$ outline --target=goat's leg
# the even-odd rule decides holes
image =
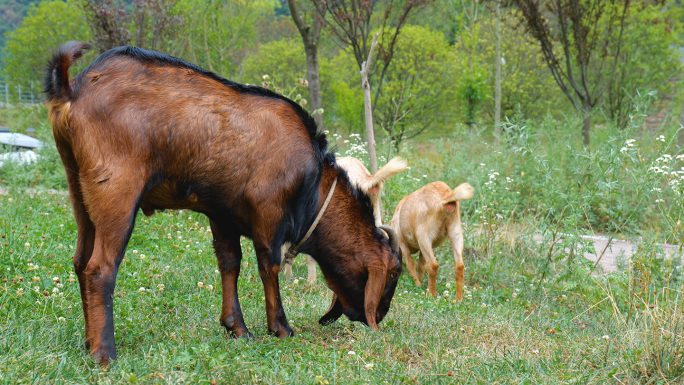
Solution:
[[[95,361],[105,364],[112,359],[116,359],[116,350],[114,336],[113,307],[113,297],[118,269],[131,233],[135,216],[134,202],[131,202],[128,214],[115,217],[104,223],[95,222],[95,236],[93,253],[83,272],[83,279],[79,278],[85,288],[83,292],[88,322],[87,337],[90,342],[90,354]]]
[[[316,282],[317,277],[316,266],[316,262],[311,256],[307,255],[306,257],[307,269],[307,282],[310,284],[315,284]]]
[[[231,336],[252,338],[252,336],[245,324],[238,297],[237,283],[240,272],[242,255],[240,243],[240,236],[238,232],[232,231],[212,220],[210,223],[214,240],[213,242],[216,255],[222,283],[222,309],[220,317],[220,322],[226,329]]]
[[[89,330],[90,326],[89,321],[86,285],[86,275],[84,272],[90,260],[93,253],[95,238],[95,228],[87,213],[82,202],[72,198],[73,210],[78,229],[78,235],[76,249],[73,258],[74,269],[78,279],[81,296],[85,325],[85,337],[84,344],[86,349],[90,349]]]
[[[66,169],[66,173],[74,217],[77,225],[78,233],[76,248],[73,259],[74,270],[78,279],[82,302],[82,307],[84,315],[85,327],[85,337],[84,344],[86,349],[90,349],[90,342],[88,338],[89,321],[86,297],[85,275],[84,271],[90,259],[93,252],[95,236],[95,228],[83,203],[83,198],[78,180],[78,169],[74,160],[70,153],[63,153],[64,165],[69,165]],[[64,150],[60,148],[60,154]]]
[[[81,187],[84,202],[95,230],[92,254],[80,276],[84,306],[88,326],[86,331],[90,346],[90,355],[95,361],[106,365],[109,360],[116,359],[116,351],[114,335],[113,306],[113,298],[117,273],[132,232],[140,198],[145,180],[137,176],[128,178],[106,174],[110,177],[103,181],[92,182],[94,174],[88,176],[80,175]],[[123,166],[121,170],[128,170]]]
[[[295,335],[292,329],[288,324],[280,296],[278,276],[280,269],[280,265],[276,260],[269,246],[269,242],[261,242],[255,239],[254,244],[258,262],[259,272],[264,288],[265,299],[266,305],[267,321],[269,331],[279,338],[283,338]]]
[[[422,252],[420,252],[419,255],[417,270],[418,278],[422,281],[424,277],[426,266],[426,260]]]
[[[411,250],[407,244],[400,240],[399,244],[402,255],[406,263],[407,268],[411,276],[414,280],[415,285],[420,287],[422,285],[421,282],[422,280],[418,278],[418,274],[417,276],[414,261],[411,255]]]
[[[283,276],[287,278],[288,279],[292,279],[293,277],[293,271],[292,269],[293,261],[290,261],[284,260],[281,266]]]
[[[82,307],[84,315],[85,327],[85,337],[84,344],[86,349],[90,349],[90,342],[88,338],[89,320],[87,306],[86,295],[85,276],[84,271],[90,259],[93,252],[95,235],[95,228],[84,205],[79,178],[78,166],[70,149],[65,147],[58,140],[57,147],[65,167],[73,213],[77,226],[78,232],[76,248],[73,258],[74,269],[78,279],[82,302]]]
[[[456,288],[455,301],[461,301],[463,296],[464,274],[464,268],[465,268],[462,256],[463,248],[463,232],[460,223],[454,223],[449,230],[449,237],[452,245],[455,263],[455,272]]]
[[[418,234],[418,241],[421,253],[427,265],[428,275],[428,290],[431,295],[436,296],[436,279],[439,268],[439,266],[433,253],[432,246],[432,242],[428,235],[429,234]]]
[[[281,267],[281,274],[285,276],[288,280],[293,278],[293,272],[292,268],[294,261],[294,259],[284,258],[282,258]],[[285,246],[290,244],[289,243],[285,243],[281,248],[281,255],[285,255],[285,252],[290,248]]]

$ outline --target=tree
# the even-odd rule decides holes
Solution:
[[[643,93],[656,90],[662,95],[670,92],[669,80],[680,76],[682,72],[676,50],[672,47],[678,47],[677,38],[674,31],[672,12],[664,9],[659,6],[646,5],[642,3],[634,3],[630,7],[625,24],[625,30],[623,38],[623,48],[618,58],[618,63],[613,81],[608,88],[604,105],[611,118],[621,127],[625,128],[634,109],[633,98],[637,92]]]
[[[176,6],[183,15],[186,22],[181,34],[177,55],[183,57],[204,68],[223,76],[236,76],[236,70],[243,59],[251,48],[250,42],[255,39],[255,25],[267,15],[273,14],[276,4],[271,0],[180,0]]]
[[[495,62],[495,87],[494,128],[496,144],[499,144],[500,140],[501,104],[501,63],[502,59],[501,48],[501,5],[499,0],[497,0],[495,7],[496,7],[495,19],[496,51],[494,60]]]
[[[307,76],[309,95],[310,107],[319,132],[324,131],[324,124],[320,80],[320,70],[318,52],[318,44],[323,26],[326,10],[320,3],[312,5],[315,7],[314,11],[303,13],[304,7],[300,4],[299,6],[295,0],[287,0],[292,18],[302,38],[306,54],[307,70]]]
[[[382,93],[379,97],[375,111],[378,123],[397,150],[404,139],[410,139],[437,125],[445,126],[454,114],[455,110],[448,101],[455,99],[456,93],[454,86],[457,76],[455,68],[455,52],[448,43],[443,33],[418,26],[407,25],[397,41],[392,64],[386,72]]]
[[[486,74],[495,74],[495,63],[501,64],[501,117],[517,115],[534,118],[545,114],[549,111],[556,112],[571,106],[563,101],[565,97],[557,86],[535,41],[528,37],[520,38],[515,29],[519,18],[517,10],[501,10],[501,58],[497,58],[496,49],[496,19],[482,18],[473,28],[478,33],[461,37],[465,39],[476,39],[476,41],[463,43],[473,47],[475,69],[482,73],[484,84],[476,83],[485,96],[490,95],[496,86],[494,77]],[[482,101],[482,110],[493,117],[495,99],[486,96]],[[456,73],[467,73],[467,58],[457,55]],[[463,109],[468,110],[469,106],[468,101],[463,100]]]
[[[131,31],[127,30],[130,22],[130,17],[123,2],[116,0],[103,0],[99,1],[91,0],[83,0],[81,4],[93,37],[93,43],[96,49],[101,53],[115,47],[130,44],[131,40]]]
[[[178,10],[174,8],[175,0],[133,0],[134,8],[132,15],[134,21],[135,31],[135,46],[156,50],[169,50],[173,40],[177,37],[177,32],[184,22]]]
[[[583,144],[588,147],[590,143],[591,119],[593,109],[601,101],[614,78],[623,42],[624,27],[630,0],[552,0],[541,2],[537,0],[505,0],[504,4],[521,10],[521,21],[528,33],[539,43],[546,62],[557,84],[575,108],[585,116],[582,128]],[[555,49],[555,43],[561,44],[561,51]]]
[[[305,77],[307,69],[304,59],[303,61],[304,53],[303,46],[293,39],[282,39],[259,45],[256,51],[244,59],[241,65],[241,81],[256,84],[261,84],[262,76],[269,75],[270,81],[280,87],[288,88],[300,83],[300,79]]]
[[[138,47],[156,50],[163,50],[168,51],[169,47],[168,41],[172,40],[177,30],[182,24],[184,20],[173,10],[174,0],[133,0],[133,7],[128,7],[125,1],[118,0],[85,0],[81,3],[94,39],[94,45],[101,52],[105,51],[118,46],[134,44]]]
[[[81,40],[86,41],[90,39],[88,28],[83,22],[84,15],[76,0],[63,1],[55,0],[40,3],[30,8],[27,15],[17,29],[8,33],[6,47],[5,74],[11,81],[28,86],[32,83],[35,93],[39,91],[47,57],[56,49],[58,45],[69,40]]]
[[[373,105],[374,109],[382,88],[383,79],[391,62],[396,42],[402,27],[406,22],[411,11],[426,4],[430,0],[411,0],[407,1],[391,0],[382,3],[374,1],[362,0],[311,0],[316,9],[325,10],[328,15],[327,24],[331,32],[344,47],[350,47],[359,70],[365,72],[368,77],[368,81],[362,81],[362,85],[373,82],[376,89]],[[386,44],[378,47],[377,60],[379,70],[374,71],[370,68],[365,68],[364,63],[368,60],[370,65],[369,55],[372,42],[369,41],[371,31],[375,23],[379,23],[382,39]],[[372,129],[367,129],[371,172],[375,173],[377,169],[377,160],[375,156],[375,142]],[[377,20],[373,18],[376,4],[380,4],[383,8],[381,15]],[[370,78],[377,72],[377,80],[370,82]],[[367,121],[367,125],[372,126],[372,122]],[[385,32],[391,35],[385,36]]]

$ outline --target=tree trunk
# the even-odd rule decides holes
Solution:
[[[314,44],[305,44],[305,47],[307,63],[307,76],[309,95],[310,110],[316,123],[318,132],[322,132],[325,130],[322,106],[322,99],[320,85],[320,79],[319,64],[317,46]]]
[[[325,15],[325,11],[318,10],[313,12],[313,26],[307,24],[303,17],[302,17],[294,0],[287,0],[291,15],[301,35],[305,50],[307,63],[307,79],[308,83],[310,108],[319,133],[324,132],[324,124],[320,86],[320,77],[318,55],[318,41],[320,36],[322,25],[322,19]]]
[[[495,142],[498,146],[500,142],[500,133],[501,111],[501,59],[502,61],[501,52],[501,39],[500,16],[500,3],[497,1],[496,8],[496,53],[495,58],[496,62],[495,85],[495,107],[494,126]]]
[[[582,130],[583,144],[585,148],[589,148],[590,144],[591,119],[592,118],[590,113],[587,113],[587,114],[584,119],[582,127]]]
[[[678,136],[677,141],[678,147],[681,151],[682,150],[684,149],[684,101],[682,107],[679,117],[679,123],[680,127],[678,131]]]
[[[361,71],[360,71],[364,96],[365,114],[366,131],[368,151],[370,160],[371,174],[375,174],[378,169],[374,135],[373,119],[372,110],[372,105],[370,87],[368,80],[368,74],[371,66],[373,53],[377,45],[378,32],[374,37],[367,60],[363,62]]]

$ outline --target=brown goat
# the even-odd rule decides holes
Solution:
[[[345,170],[351,183],[356,187],[369,196],[372,203],[376,227],[383,226],[380,198],[384,183],[388,181],[390,177],[407,169],[407,162],[399,156],[392,159],[384,166],[377,171],[373,176],[370,173],[361,161],[353,157],[339,157],[337,161],[338,166]],[[314,259],[307,255],[306,260],[308,273],[307,280],[312,285],[316,280],[316,264]],[[285,258],[282,265],[283,273],[286,277],[292,277],[292,259]]]
[[[428,289],[432,296],[436,295],[436,278],[439,266],[432,249],[439,246],[448,238],[451,242],[455,261],[456,295],[456,300],[462,300],[464,272],[464,265],[462,256],[463,248],[463,233],[460,214],[460,201],[472,198],[474,189],[467,183],[461,184],[452,191],[446,183],[439,181],[426,185],[405,197],[397,205],[391,224],[399,239],[399,246],[407,267],[417,286],[421,286],[426,266],[428,270]],[[417,272],[411,254],[420,251],[420,255]]]
[[[240,235],[252,238],[265,293],[268,330],[280,338],[293,335],[282,306],[278,281],[282,242],[298,243],[310,227],[330,190],[334,191],[330,204],[302,250],[316,259],[335,297],[329,310],[318,322],[329,323],[344,314],[375,329],[388,311],[402,266],[391,235],[389,240],[374,224],[370,199],[351,185],[329,151],[324,134],[317,134],[314,121],[298,104],[266,89],[234,83],[181,60],[160,53],[124,46],[105,52],[71,81],[68,69],[89,45],[73,41],[64,45],[49,64],[44,84],[54,136],[66,172],[78,233],[74,265],[79,282],[85,321],[86,343],[94,360],[105,363],[116,357],[113,316],[113,298],[116,276],[127,246],[139,208],[148,216],[158,209],[190,209],[209,216],[222,283],[223,302],[220,321],[232,336],[249,336],[238,298],[237,283],[242,257]]]

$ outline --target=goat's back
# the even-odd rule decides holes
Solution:
[[[182,61],[163,54],[129,47],[119,47],[102,55],[72,81],[68,98],[51,98],[51,118],[58,147],[69,149],[78,166],[82,184],[92,184],[106,189],[106,184],[122,173],[131,173],[146,181],[146,193],[140,204],[146,214],[157,208],[190,208],[210,214],[214,211],[229,212],[247,226],[257,207],[267,202],[281,208],[272,215],[277,216],[298,211],[296,207],[284,207],[290,204],[307,211],[305,218],[312,215],[318,199],[318,187],[324,158],[329,157],[324,136],[317,135],[314,120],[294,102],[263,88],[237,84]],[[293,202],[293,197],[302,191],[307,191]]]

